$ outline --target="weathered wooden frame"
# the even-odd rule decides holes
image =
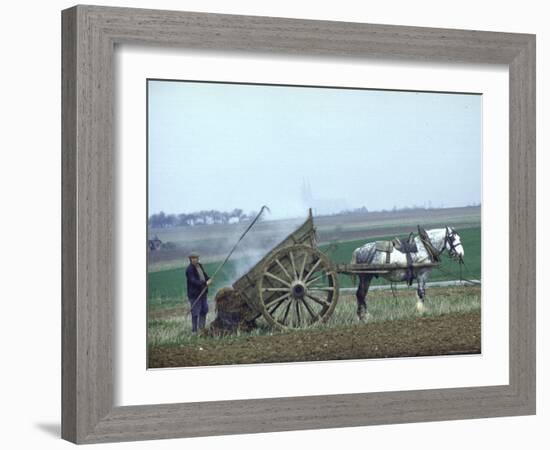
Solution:
[[[535,39],[534,35],[243,16],[87,6],[76,6],[62,12],[62,205],[63,209],[62,228],[62,438],[78,443],[87,443],[356,426],[380,424],[535,414]],[[186,48],[364,58],[376,57],[430,61],[449,61],[508,65],[510,89],[510,184],[509,377],[509,385],[497,386],[249,400],[114,407],[112,355],[114,282],[113,247],[114,234],[113,125],[113,50],[116,43],[137,43]]]

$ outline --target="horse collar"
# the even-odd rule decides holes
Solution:
[[[443,247],[441,250],[436,249],[432,243],[430,238],[426,231],[419,226],[418,225],[419,235],[422,242],[432,261],[433,262],[439,262],[441,261],[440,257],[441,253],[445,250],[445,242],[444,240]]]

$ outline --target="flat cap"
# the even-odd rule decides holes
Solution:
[[[199,253],[194,251],[193,251],[189,253],[188,257],[191,258],[196,257],[196,258],[200,257]]]

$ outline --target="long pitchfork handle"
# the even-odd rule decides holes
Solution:
[[[226,263],[229,259],[238,245],[258,220],[264,211],[265,210],[270,212],[269,208],[264,204],[257,215],[254,219],[245,230],[240,237],[228,254],[224,260],[218,267],[214,273],[208,280],[213,281],[215,277],[221,269]],[[192,304],[190,309],[187,315],[189,314],[202,296],[206,291],[208,285],[205,285],[199,295]]]

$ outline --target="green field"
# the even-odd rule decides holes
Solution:
[[[163,308],[171,308],[182,304],[186,298],[186,290],[185,267],[148,273],[148,301],[151,310]],[[466,270],[462,273],[465,278],[481,279],[481,227],[458,229],[465,251]],[[320,245],[320,250],[326,253],[330,260],[336,263],[345,263],[350,262],[352,251],[364,244],[367,240],[351,240],[353,241],[334,242],[329,245]],[[444,257],[440,270],[436,268],[432,273],[429,281],[451,280],[460,279],[460,266],[449,258]],[[236,267],[239,260],[230,260],[216,278],[210,290],[209,297],[213,298],[217,290],[221,287],[231,285],[235,279]],[[340,287],[353,287],[350,276],[340,275]],[[203,265],[208,274],[213,274],[220,262],[211,262]],[[387,283],[384,279],[373,280],[373,283],[383,284]],[[390,239],[395,236],[377,237],[376,240]]]

